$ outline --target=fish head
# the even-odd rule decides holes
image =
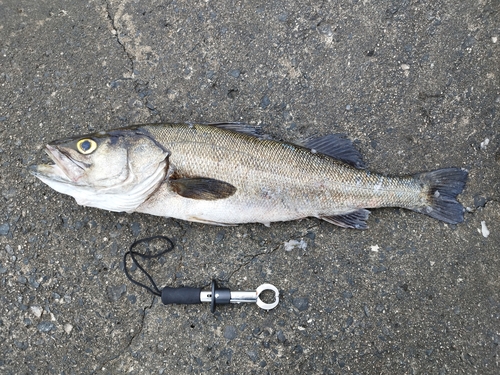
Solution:
[[[165,178],[168,168],[168,152],[148,135],[130,128],[107,132],[102,132],[59,140],[51,142],[46,146],[46,152],[54,163],[37,165],[31,168],[31,173],[58,192],[72,196],[76,199],[78,204],[115,211],[131,212],[147,199],[157,188]]]

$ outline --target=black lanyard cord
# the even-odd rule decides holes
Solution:
[[[157,286],[153,279],[150,275],[139,263],[136,258],[136,256],[145,259],[153,259],[158,258],[174,249],[174,245],[173,241],[169,237],[159,235],[157,236],[150,237],[137,240],[131,245],[129,249],[124,255],[123,261],[124,263],[124,271],[128,279],[133,283],[139,286],[144,288],[154,295],[161,296],[161,292]],[[160,239],[165,241],[169,244],[166,249],[156,254],[151,254],[149,255],[140,253],[132,249],[138,245],[142,243],[151,241],[156,239]],[[127,265],[127,256],[130,255],[131,259],[149,280],[152,286],[152,288],[133,279],[128,270]]]

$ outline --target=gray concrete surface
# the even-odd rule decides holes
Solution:
[[[0,200],[0,373],[5,374],[149,373],[160,374],[498,374],[500,331],[500,205],[499,200],[500,4],[497,0],[307,1],[174,1],[134,0],[52,1],[0,0]],[[463,224],[449,226],[422,215],[399,209],[373,210],[367,231],[344,230],[314,219],[271,225],[249,225],[221,228],[135,214],[118,214],[77,206],[71,198],[56,193],[27,173],[28,165],[48,160],[42,150],[45,143],[58,138],[137,123],[158,122],[241,121],[262,125],[268,134],[291,141],[332,132],[348,133],[360,148],[371,170],[401,175],[448,166],[466,167],[471,175],[461,200],[468,209]],[[178,243],[175,251],[161,262],[148,265],[161,285],[207,286],[213,276],[224,286],[245,291],[268,281],[280,288],[282,300],[276,309],[266,313],[253,305],[220,307],[214,316],[206,305],[166,306],[124,278],[122,256],[132,240],[156,234],[170,235]],[[285,251],[284,242],[303,240],[307,247]]]

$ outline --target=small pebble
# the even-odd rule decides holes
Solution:
[[[364,304],[363,310],[366,317],[370,317],[370,313],[369,308],[365,305]]]
[[[241,73],[240,70],[236,69],[233,69],[229,71],[229,75],[235,78],[238,78],[239,77]]]
[[[353,296],[352,292],[348,291],[344,291],[342,294],[344,298],[349,299],[353,297]]]
[[[346,328],[350,327],[353,323],[354,320],[353,317],[348,317],[346,321]]]
[[[217,234],[215,239],[215,243],[219,243],[223,241],[225,236],[225,230],[220,230]]]
[[[278,15],[278,19],[280,22],[284,22],[287,21],[288,17],[288,14],[286,13],[282,13]]]
[[[140,234],[141,229],[141,225],[137,222],[133,222],[131,225],[132,234],[135,238],[136,237]]]
[[[224,332],[224,336],[226,339],[231,340],[235,339],[237,336],[237,331],[235,326],[229,325],[231,326],[226,326]]]
[[[10,225],[7,223],[5,223],[0,225],[0,235],[6,236],[7,235],[8,235],[10,229]]]
[[[126,285],[122,284],[123,285],[113,286],[107,287],[107,292],[109,299],[113,302],[117,302],[120,298],[124,296],[127,290]]]
[[[255,363],[258,359],[258,355],[256,351],[247,351],[247,354],[252,361],[253,362]]]
[[[134,295],[129,295],[127,298],[131,304],[135,304],[137,300],[136,296]]]
[[[485,197],[478,195],[474,197],[474,205],[476,208],[483,207],[486,205],[487,201],[486,197]]]
[[[298,248],[304,250],[307,248],[307,242],[306,242],[302,239],[301,238],[300,242],[296,240],[289,240],[291,241],[284,242],[284,247],[285,251],[290,251],[296,248]]]
[[[490,232],[487,227],[485,221],[481,221],[481,233],[483,236],[483,237],[487,238],[489,236]]]
[[[277,333],[277,338],[278,342],[283,343],[286,341],[286,337],[283,332],[284,331],[280,330]]]
[[[30,276],[29,281],[30,285],[34,288],[37,289],[40,285],[40,283],[36,281],[35,277],[34,276]]]
[[[28,347],[28,343],[23,341],[15,341],[15,345],[21,350],[26,350]]]
[[[36,316],[34,317],[40,318],[43,312],[42,308],[39,306],[31,306],[30,308],[31,312]]]
[[[261,99],[260,106],[262,109],[266,109],[270,104],[271,103],[269,98],[267,95],[265,96]]]
[[[487,147],[489,143],[489,139],[487,137],[482,143],[481,141],[480,148],[483,150],[485,150]]]
[[[307,297],[297,297],[299,298],[294,298],[292,302],[295,307],[300,311],[304,311],[308,309],[309,305],[309,301]]]
[[[37,325],[37,329],[41,332],[47,333],[54,329],[55,329],[55,327],[54,323],[46,321],[43,321]]]

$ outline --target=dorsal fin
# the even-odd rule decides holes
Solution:
[[[328,135],[311,139],[305,142],[305,147],[316,151],[317,152],[324,154],[341,161],[358,169],[364,169],[365,165],[363,161],[360,153],[354,146],[350,140],[341,134],[330,134]]]
[[[260,138],[263,137],[262,129],[260,127],[238,122],[220,122],[218,123],[209,123],[205,125],[207,125],[216,127],[227,130]]]

